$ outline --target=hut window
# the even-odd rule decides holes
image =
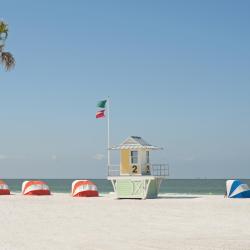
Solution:
[[[133,164],[137,164],[138,162],[138,151],[131,151],[131,163]]]
[[[149,151],[146,151],[146,163],[147,163],[151,162],[149,160]]]

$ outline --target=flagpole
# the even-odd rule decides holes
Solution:
[[[107,130],[108,136],[108,159],[107,157],[108,161],[108,170],[110,166],[110,97],[108,96],[107,100],[108,104],[107,107],[108,105],[107,114],[107,129],[108,131]]]

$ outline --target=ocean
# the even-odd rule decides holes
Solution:
[[[224,195],[226,189],[225,184],[226,180],[220,179],[169,179],[162,182],[160,190],[160,194],[193,194],[220,195]],[[76,179],[42,179],[48,184],[50,188],[52,193],[54,192],[61,193],[70,193],[71,189],[71,184]],[[91,179],[97,186],[100,194],[106,194],[110,192],[113,192],[113,188],[109,180],[103,179]],[[21,186],[24,179],[5,179],[5,181],[9,187],[12,192],[21,192]],[[247,180],[242,180],[250,186],[250,179],[245,179]]]

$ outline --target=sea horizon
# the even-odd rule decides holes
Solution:
[[[224,195],[226,188],[226,179],[204,179],[200,178],[194,179],[182,179],[169,179],[163,180],[160,189],[159,194],[162,195],[172,194],[193,195]],[[61,179],[49,178],[46,179],[42,178],[39,180],[45,181],[49,186],[52,193],[71,193],[71,185],[73,181],[80,178],[65,178]],[[99,191],[100,195],[104,195],[114,191],[112,185],[110,181],[104,178],[95,178],[90,180],[96,184]],[[38,178],[11,178],[3,180],[8,184],[11,191],[19,193],[21,190],[22,182],[26,180],[37,180]],[[250,185],[250,179],[241,179],[246,183]]]

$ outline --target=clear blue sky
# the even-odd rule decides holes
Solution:
[[[228,178],[233,177],[250,178],[250,1],[127,1],[1,1],[1,18],[9,23],[9,37],[6,44],[6,49],[12,52],[16,59],[16,68],[10,73],[0,69],[0,170],[1,178],[75,178],[106,177],[106,159],[101,156],[106,154],[106,120],[95,120],[96,102],[110,94],[112,100],[111,121],[112,144],[117,144],[130,135],[140,135],[153,144],[165,147],[165,151],[154,155],[155,162],[168,161],[171,167],[171,178]]]

